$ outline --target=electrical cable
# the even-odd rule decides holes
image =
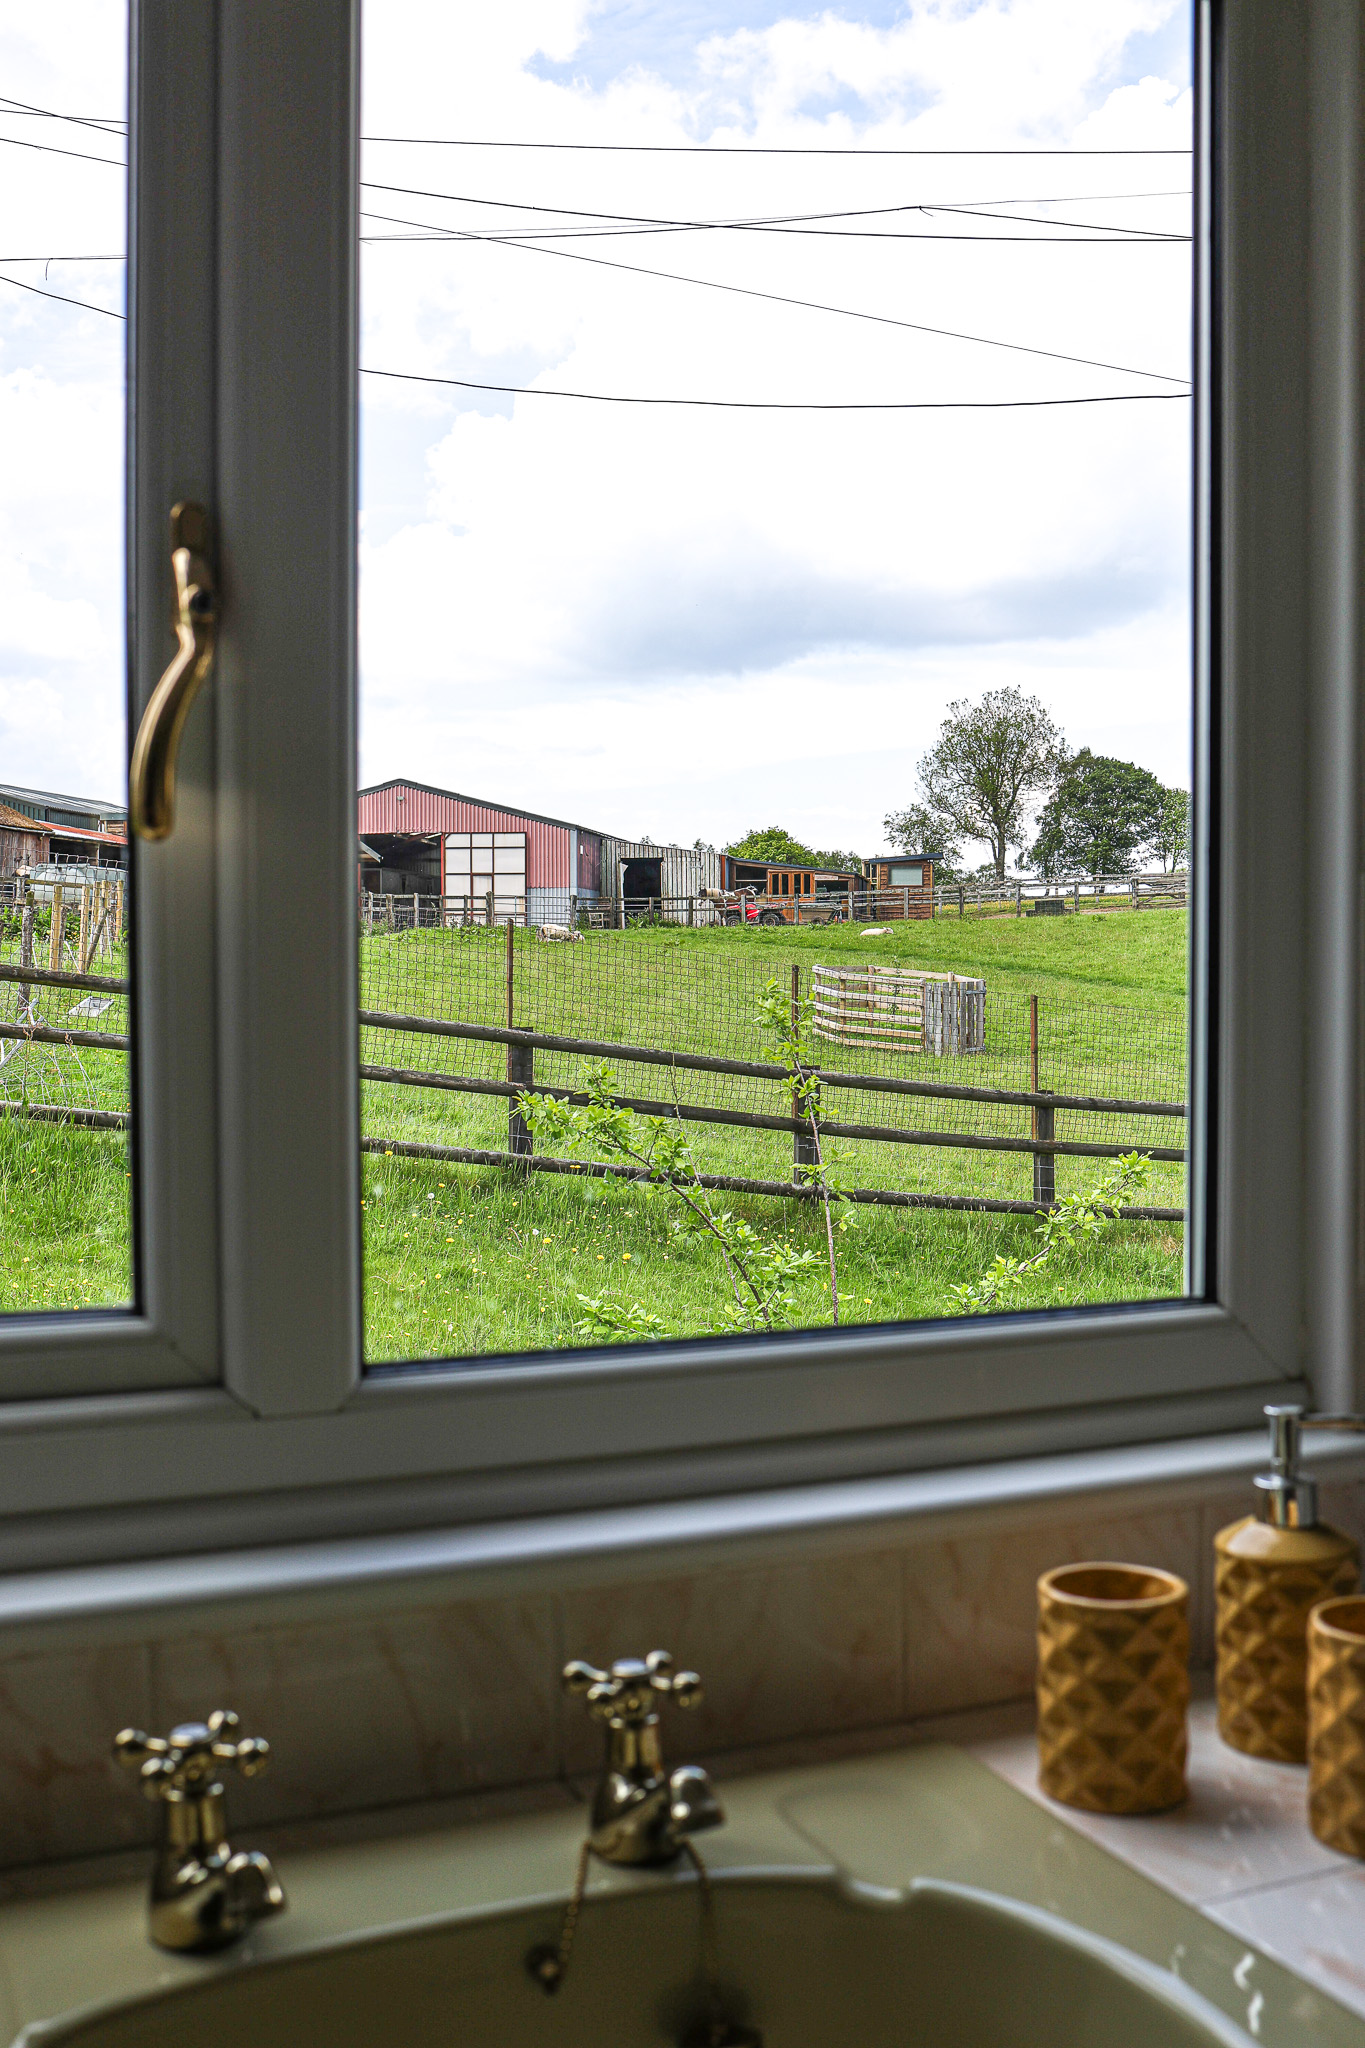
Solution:
[[[786,223],[856,218],[915,209],[930,213],[1024,204],[1085,202],[1103,204],[1160,198],[1193,197],[1189,188],[1156,192],[1108,194],[1078,194],[947,202],[914,202],[898,207],[852,209],[820,214],[774,217],[748,217],[723,223],[699,222],[696,231],[706,231],[715,226],[744,227],[767,225],[778,219]],[[681,233],[694,231],[687,224],[668,228],[620,227],[532,231],[515,230],[500,238],[545,241],[582,238],[604,238],[653,233]],[[974,236],[960,239],[991,241],[1047,239],[1042,237],[998,237]],[[1120,229],[1116,240],[1149,235],[1155,231]],[[1094,237],[1103,237],[1109,230],[1086,224]],[[947,237],[914,235],[902,239],[959,239]],[[1191,237],[1168,234],[1164,238],[1189,242]],[[1004,213],[998,217],[1007,221],[1020,217]]]
[[[432,198],[436,201],[550,215],[567,218],[629,224],[631,228],[706,230],[725,231],[733,230],[782,229],[793,223],[896,213],[937,211],[970,213],[970,206],[928,208],[921,202],[842,213],[757,217],[747,219],[699,221],[610,213],[602,210],[513,201],[409,187],[362,178],[361,189]],[[1120,240],[1190,240],[1160,231],[1125,228],[1115,237]],[[1043,221],[1041,225],[1080,228],[1087,233],[1110,233],[1108,229],[1092,230],[1089,224]],[[984,214],[980,217],[1016,220],[1019,216]]]
[[[362,135],[362,142],[415,146],[560,150],[618,153],[665,153],[672,154],[892,158],[1101,157],[1192,156],[1192,147],[1071,148],[1025,147],[965,149],[937,148],[851,148],[739,145],[664,145]]]
[[[811,402],[749,401],[585,393],[512,386],[360,366],[359,374],[502,394],[559,397],[598,403],[740,410],[832,412],[1031,409],[1157,399],[1186,399],[1190,392],[1109,394],[1088,397],[1023,400],[972,401]],[[61,295],[0,275],[0,282],[121,321],[126,315]]]
[[[827,412],[854,412],[1030,409],[1145,401],[1182,401],[1192,396],[1191,392],[1103,394],[1090,397],[1001,400],[827,402],[753,401],[602,394],[510,386],[361,366],[360,374],[511,395],[543,396],[612,404],[776,411]]]
[[[1187,385],[1188,378],[1147,371],[1045,349],[893,318],[712,280],[704,280],[604,258],[522,242],[495,241],[494,246],[523,250],[627,272],[797,307],[866,320],[931,335],[1069,362],[1073,364]],[[451,239],[477,241],[485,239],[472,231],[451,230]],[[385,218],[367,213],[364,218]]]
[[[95,162],[126,169],[127,165],[123,160],[109,159],[87,153],[64,149],[51,145],[46,145],[28,141],[22,138],[0,136],[0,144],[24,148],[42,153],[59,154],[66,157]]]
[[[54,293],[19,280],[0,275],[0,283],[4,283],[37,295],[98,313],[121,321],[125,319],[127,315],[64,295]]]
[[[0,95],[0,111],[13,111],[18,114],[56,120],[93,128],[102,133],[126,133],[127,122],[125,117],[80,117],[64,114]]]

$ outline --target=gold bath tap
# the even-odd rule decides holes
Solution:
[[[683,1709],[698,1706],[702,1697],[701,1679],[693,1672],[674,1673],[672,1657],[663,1651],[651,1651],[645,1659],[619,1658],[606,1672],[579,1660],[566,1665],[561,1678],[568,1693],[584,1697],[592,1715],[607,1725],[607,1765],[592,1802],[589,1847],[606,1862],[630,1865],[660,1865],[674,1860],[691,1835],[723,1823],[724,1816],[706,1771],[689,1764],[665,1773],[659,1737],[659,1705],[667,1698]]]
[[[269,1743],[257,1738],[234,1739],[240,1721],[235,1713],[219,1710],[205,1723],[180,1724],[164,1740],[129,1727],[115,1738],[115,1754],[126,1767],[138,1773],[145,1796],[160,1805],[160,1831],[150,1888],[149,1933],[153,1942],[171,1950],[204,1952],[223,1948],[242,1936],[255,1921],[283,1911],[287,1901],[267,1857],[259,1851],[233,1851],[226,1837],[222,1769],[231,1763],[246,1777],[258,1775],[268,1764]]]

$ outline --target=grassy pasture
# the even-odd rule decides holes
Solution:
[[[553,949],[517,935],[517,1023],[570,1033],[758,1058],[751,990],[770,973],[788,985],[792,963],[884,960],[985,977],[993,1006],[985,1058],[891,1064],[889,1069],[1005,1086],[1027,1086],[1027,995],[1042,998],[1043,1085],[1176,1098],[1184,1093],[1177,1055],[1184,1009],[1186,917],[1162,909],[1051,920],[969,916],[895,927],[887,940],[862,941],[857,930],[642,930]],[[366,1356],[373,1359],[515,1351],[573,1342],[579,1292],[644,1302],[680,1333],[705,1329],[721,1283],[714,1249],[675,1228],[672,1204],[641,1189],[546,1175],[522,1177],[369,1153],[362,1157]],[[125,1136],[0,1116],[0,1312],[116,1304],[131,1298],[130,1164]],[[945,1314],[950,1284],[977,1277],[996,1252],[1027,1253],[1035,1226],[1026,1218],[864,1208],[840,1247],[843,1319],[864,1322]],[[360,942],[363,1006],[496,1023],[505,1020],[505,957],[501,935],[428,933]],[[1068,1254],[1025,1299],[1028,1305],[1151,1298],[1180,1292],[1181,1225],[1121,1224],[1091,1255]],[[829,1141],[837,1172],[850,1184],[1027,1196],[1031,1170],[1027,1157],[886,1146],[851,1139]],[[501,1099],[364,1083],[363,1129],[379,1137],[504,1149],[508,1116]],[[127,1060],[116,1053],[50,1054],[25,1050],[27,1097],[126,1108]],[[703,1169],[786,1180],[791,1164],[789,1135],[693,1125],[694,1150]],[[366,1031],[366,1060],[501,1077],[503,1049]],[[1027,1130],[1027,1113],[870,1099],[864,1113],[925,1128]],[[824,1226],[815,1212],[757,1197],[724,1197],[737,1214],[819,1250]],[[1128,1119],[1111,1131],[1058,1113],[1058,1134],[1179,1143],[1180,1124]],[[691,1079],[685,1099],[784,1109],[770,1084]],[[622,1090],[666,1096],[666,1070],[620,1067]],[[825,1321],[828,1302],[817,1272],[798,1295],[802,1320]],[[1059,1189],[1091,1185],[1103,1162],[1059,1161]],[[1178,1207],[1182,1169],[1161,1168],[1146,1199]],[[537,1056],[538,1077],[575,1082],[584,1062]],[[867,1067],[867,1055],[821,1044],[822,1064]],[[122,1003],[100,1018],[71,1020],[115,1031],[127,1028]],[[831,1091],[829,1114],[856,1118],[858,1098]],[[44,1021],[60,1022],[67,997],[49,993],[40,1004]],[[20,1067],[10,1065],[2,1092],[18,1094]],[[100,971],[126,972],[121,956]]]
[[[758,982],[821,962],[884,960],[985,977],[992,1004],[985,1057],[931,1061],[882,1055],[879,1070],[1010,1088],[1028,1086],[1027,996],[1038,993],[1044,1018],[1041,1084],[1061,1090],[1182,1099],[1186,921],[1183,912],[1162,910],[1050,920],[952,918],[896,927],[886,940],[863,941],[857,929],[692,931],[665,927],[591,938],[571,949],[515,938],[515,1022],[534,1029],[757,1059],[764,1050],[751,999]],[[677,1228],[676,1205],[641,1188],[365,1155],[366,1354],[372,1359],[532,1348],[573,1342],[579,1293],[645,1304],[679,1334],[705,1330],[723,1280],[714,1248]],[[1021,1256],[1033,1247],[1033,1219],[863,1207],[840,1247],[842,1320],[878,1321],[946,1314],[952,1283],[975,1278],[999,1251]],[[375,1010],[499,1023],[506,1021],[505,949],[501,934],[429,932],[362,942],[362,1005]],[[1182,1229],[1178,1223],[1121,1224],[1092,1255],[1067,1254],[1024,1299],[1031,1306],[1167,1296],[1181,1291]],[[1032,1173],[1028,1156],[892,1146],[847,1138],[827,1140],[836,1171],[845,1184],[1028,1198]],[[366,1133],[406,1141],[505,1150],[508,1111],[502,1099],[365,1082],[361,1102]],[[1028,1111],[828,1093],[827,1115],[1026,1136]],[[784,1181],[790,1174],[790,1135],[694,1124],[688,1132],[702,1170]],[[362,1058],[371,1063],[501,1078],[503,1048],[367,1030]],[[1179,1121],[1057,1114],[1057,1135],[1179,1145]],[[758,1226],[819,1250],[824,1222],[814,1211],[738,1194],[719,1198]],[[678,1076],[681,1099],[783,1111],[782,1092],[766,1083]],[[661,1099],[670,1091],[667,1071],[618,1063],[619,1091]],[[581,1086],[587,1062],[537,1053],[536,1078]],[[1157,1168],[1146,1201],[1176,1208],[1183,1200],[1183,1168]],[[1058,1160],[1059,1192],[1094,1184],[1104,1161]],[[801,1321],[827,1321],[828,1299],[818,1272],[799,1291]],[[821,1064],[866,1070],[868,1052],[820,1043]]]

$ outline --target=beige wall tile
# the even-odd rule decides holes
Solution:
[[[901,1717],[901,1563],[898,1554],[884,1552],[766,1568],[720,1570],[643,1585],[587,1589],[562,1596],[559,1635],[565,1657],[585,1657],[598,1665],[660,1647],[702,1675],[707,1695],[695,1713],[666,1712],[665,1755],[682,1762],[695,1754],[816,1732],[879,1725]],[[570,1771],[591,1770],[601,1759],[603,1734],[577,1700],[564,1700],[565,1752]]]
[[[1177,1572],[1191,1583],[1192,1642],[1203,1634],[1208,1574],[1204,1566],[1199,1511],[1015,1530],[957,1541],[929,1541],[906,1552],[905,1634],[907,1710],[912,1717],[1027,1696],[1034,1687],[1036,1652],[1036,1581],[1042,1572],[1059,1564],[1095,1559],[1156,1566]]]
[[[370,1620],[248,1630],[155,1645],[152,1654],[153,1715],[160,1733],[178,1720],[202,1718],[217,1706],[236,1708],[245,1732],[267,1736],[275,1752],[265,1777],[231,1787],[230,1814],[251,1819],[303,1817],[552,1777],[558,1764],[549,1599],[538,1596],[517,1600],[458,1603]]]
[[[148,1655],[143,1646],[121,1646],[19,1657],[0,1663],[0,1863],[7,1865],[46,1861],[151,1841],[155,1816],[134,1782],[112,1757],[112,1740],[123,1726],[145,1722],[149,1712]]]

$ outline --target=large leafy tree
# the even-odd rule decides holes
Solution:
[[[926,806],[959,836],[988,842],[997,875],[1004,876],[1009,847],[1023,845],[1025,823],[1032,798],[1051,788],[1065,755],[1064,737],[1040,701],[1009,687],[987,691],[979,700],[950,702],[937,742],[919,764],[919,781]]]
[[[952,824],[925,804],[913,803],[902,810],[888,813],[883,820],[884,830],[891,845],[908,853],[933,855],[936,879],[945,882],[958,880],[962,859],[962,850]]]
[[[1150,850],[1162,860],[1163,870],[1172,871],[1184,865],[1189,859],[1191,830],[1191,801],[1189,792],[1182,788],[1169,786],[1164,789],[1162,816],[1158,832],[1152,837]]]
[[[1031,853],[1032,865],[1047,878],[1065,873],[1124,874],[1134,871],[1139,853],[1152,846],[1165,818],[1167,792],[1155,775],[1133,763],[1098,755],[1085,748],[1067,759],[1052,794],[1040,815],[1038,835]]]
[[[782,827],[772,826],[767,828],[753,829],[724,848],[725,853],[744,859],[779,864],[861,870],[861,861],[855,854],[834,850],[815,850],[798,841]]]

